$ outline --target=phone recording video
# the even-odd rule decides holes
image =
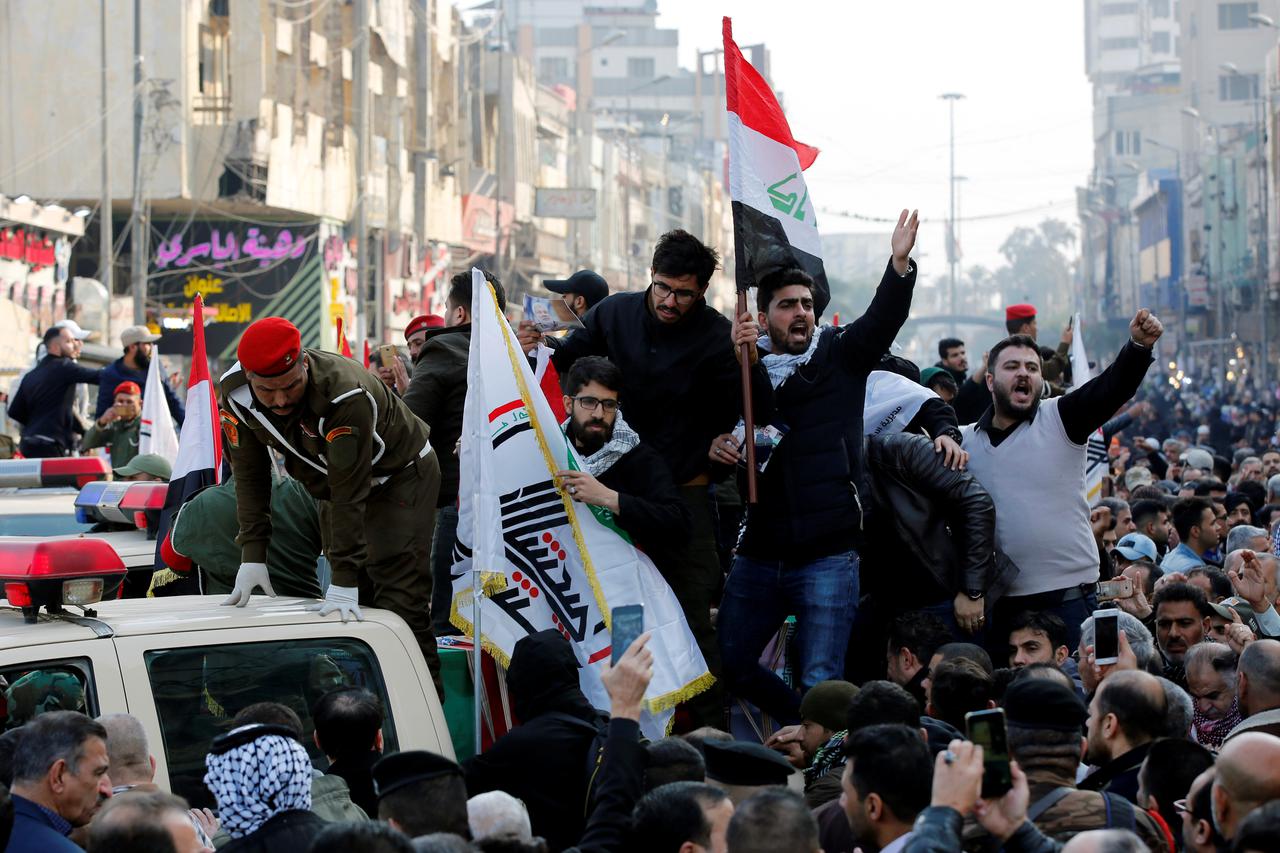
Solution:
[[[982,798],[998,798],[1012,788],[1012,780],[1006,734],[1005,715],[1003,709],[969,712],[965,718],[968,740],[983,748],[984,768],[981,794]]]

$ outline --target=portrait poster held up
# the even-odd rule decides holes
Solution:
[[[714,681],[672,591],[650,560],[633,546],[606,510],[573,502],[555,480],[556,471],[581,469],[581,460],[561,429],[483,275],[474,270],[471,343],[460,462],[459,518],[452,573],[451,622],[474,639],[473,609],[478,591],[481,646],[505,667],[519,638],[553,627],[570,641],[580,662],[582,691],[595,707],[607,712],[610,703],[599,676],[611,653],[610,615],[612,607],[641,603],[655,666],[640,727],[649,738],[664,736],[677,704],[705,690]]]

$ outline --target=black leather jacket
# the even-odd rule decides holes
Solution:
[[[984,590],[988,608],[1005,592],[1019,571],[1017,566],[995,546],[995,508],[991,497],[971,474],[946,468],[928,436],[899,433],[867,439],[866,455],[874,516],[878,521],[869,533],[889,539],[894,549],[909,556],[930,572],[938,584],[953,595],[961,591]]]

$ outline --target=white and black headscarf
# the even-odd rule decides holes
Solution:
[[[205,784],[216,798],[221,825],[232,838],[241,838],[255,831],[276,814],[291,810],[309,810],[311,806],[312,766],[306,751],[287,729],[277,726],[256,724],[239,728],[215,740],[206,762]]]

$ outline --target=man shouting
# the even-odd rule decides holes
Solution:
[[[1164,330],[1159,320],[1144,308],[1130,321],[1130,340],[1104,372],[1064,396],[1042,401],[1043,382],[1041,354],[1033,338],[1017,333],[996,344],[989,353],[986,382],[992,398],[991,408],[974,424],[964,428],[963,448],[970,453],[969,470],[992,496],[996,507],[996,543],[1022,570],[996,611],[996,636],[1008,636],[1006,620],[1023,611],[1049,611],[1062,618],[1068,629],[1068,647],[1077,647],[1081,624],[1097,606],[1096,583],[1099,577],[1098,549],[1092,533],[1085,486],[1086,441],[1135,393],[1153,360],[1152,348]]]

